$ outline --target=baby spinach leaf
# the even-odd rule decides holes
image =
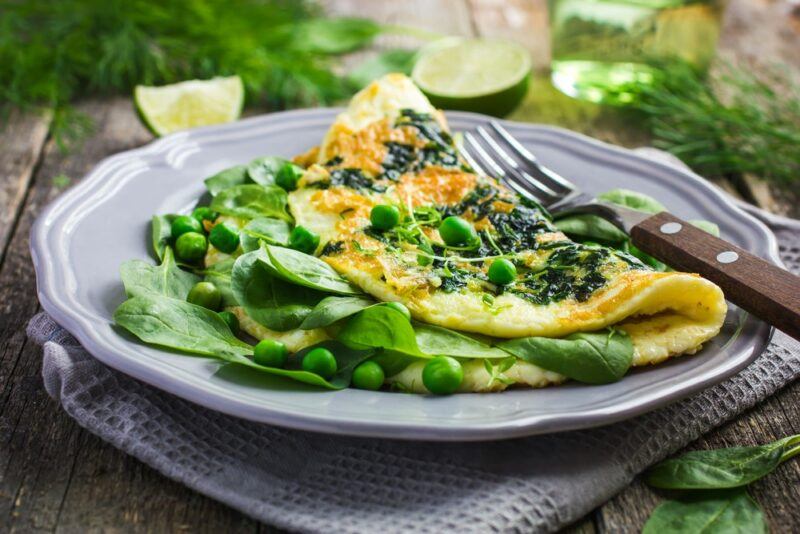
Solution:
[[[242,355],[252,354],[253,350],[251,346],[235,337],[220,316],[213,311],[185,301],[153,294],[147,294],[132,298],[122,303],[114,313],[114,321],[145,342],[190,353],[218,357],[237,354]]]
[[[418,347],[424,353],[430,355],[446,355],[465,358],[508,358],[508,353],[503,350],[488,345],[461,333],[445,328],[423,323],[415,322],[413,326]]]
[[[417,344],[415,332],[411,324],[404,314],[397,310],[386,306],[373,306],[365,309],[350,318],[336,337],[340,341],[353,348],[361,349],[370,348],[380,348],[407,355],[419,357],[426,357]]]
[[[579,241],[590,240],[597,241],[608,244],[617,245],[623,243],[628,240],[627,234],[605,219],[596,215],[589,214],[571,215],[570,216],[555,220],[554,223],[559,230],[571,238]]]
[[[273,156],[265,156],[254,160],[249,163],[247,167],[247,173],[251,180],[256,183],[263,186],[268,186],[275,185],[275,177],[281,167],[290,162],[286,159]]]
[[[192,287],[201,279],[197,276],[179,268],[175,262],[174,255],[170,247],[165,247],[162,264],[155,266],[140,260],[130,260],[124,263],[120,269],[121,278],[126,292],[129,297],[143,296],[149,294],[161,295],[178,299],[185,300]]]
[[[171,237],[171,224],[178,215],[170,214],[165,215],[157,215],[152,217],[151,224],[151,246],[156,257],[159,261],[163,260],[164,252],[170,241]]]
[[[289,221],[292,219],[286,211],[287,197],[285,190],[277,186],[262,186],[255,184],[246,184],[231,187],[221,191],[215,196],[210,205],[211,209],[222,214],[249,219],[253,219],[261,217],[272,217]]]
[[[266,250],[269,256],[270,263],[280,277],[289,282],[320,291],[345,295],[357,295],[362,293],[359,289],[353,286],[326,263],[318,258],[292,249],[267,245]]]
[[[231,286],[234,297],[252,319],[270,329],[278,331],[285,331],[298,328],[324,295],[305,287],[294,286],[274,276],[262,260],[265,251],[259,250],[239,256],[232,269]]]
[[[559,373],[578,381],[593,384],[601,384],[615,382],[623,377],[631,365],[633,356],[633,346],[629,336],[624,331],[616,330],[585,333],[575,333],[560,339],[540,337],[532,337],[509,340],[497,344],[498,347],[517,357],[551,371]]]
[[[746,485],[765,476],[775,469],[779,464],[800,452],[800,435],[795,435],[761,446],[727,448],[712,450],[693,451],[676,458],[666,460],[652,467],[647,473],[646,480],[649,485],[660,488],[673,489],[714,489],[731,488]]]
[[[231,279],[232,269],[235,262],[236,258],[230,257],[224,260],[210,266],[200,273],[204,275],[205,281],[211,282],[220,290],[222,298],[222,307],[231,307],[239,305],[233,293],[231,286]]]
[[[744,489],[723,491],[691,493],[687,499],[667,501],[657,507],[644,526],[641,534],[708,534],[725,533],[760,534],[768,532],[762,511]]]
[[[259,242],[261,239],[269,244],[284,246],[288,243],[289,235],[291,228],[288,222],[273,218],[263,217],[252,220],[240,231],[240,240],[242,248],[246,253],[257,249],[261,246]]]
[[[321,300],[306,317],[300,326],[301,329],[307,330],[329,326],[337,321],[350,316],[376,303],[367,297],[349,296],[330,296]]]
[[[247,167],[243,165],[238,165],[224,170],[208,178],[204,181],[208,190],[213,197],[222,191],[237,185],[242,185],[248,182],[248,178]]]
[[[597,198],[609,202],[633,209],[654,214],[664,211],[666,211],[666,207],[658,201],[648,195],[625,189],[614,189],[598,195]]]
[[[288,367],[284,369],[261,366],[250,359],[240,355],[232,354],[223,355],[221,359],[233,363],[240,364],[265,373],[281,376],[309,384],[333,390],[343,389],[350,385],[353,370],[356,366],[370,357],[375,352],[371,350],[354,350],[334,340],[327,340],[314,345],[304,348],[293,356],[289,361]],[[330,380],[326,380],[319,375],[301,370],[300,365],[305,354],[318,347],[326,348],[332,352],[337,362],[337,372]]]

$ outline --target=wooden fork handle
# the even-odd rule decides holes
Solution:
[[[673,267],[684,271],[697,273],[718,285],[723,291],[727,299],[796,339],[800,339],[800,278],[783,269],[776,266],[698,228],[693,225],[666,212],[661,212],[632,227],[631,240],[637,247]]]

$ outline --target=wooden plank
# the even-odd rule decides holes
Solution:
[[[0,407],[0,531],[46,531],[61,530],[73,532],[88,530],[174,531],[179,530],[254,531],[258,528],[255,522],[228,508],[172,482],[81,429],[48,398],[41,384],[41,350],[25,339],[24,329],[26,321],[38,308],[28,249],[28,236],[31,224],[44,205],[60,193],[62,188],[52,178],[63,174],[76,181],[103,157],[142,144],[151,138],[135,116],[129,99],[119,98],[82,104],[79,108],[96,121],[97,132],[80,150],[68,155],[62,155],[52,142],[48,143],[0,273],[0,302],[13,304],[13,309],[5,304],[0,311],[0,382],[3,388]]]
[[[41,155],[47,135],[50,122],[50,113],[22,113],[15,111],[10,114],[6,123],[0,126],[0,265],[2,263],[4,255],[32,177],[34,169]]]

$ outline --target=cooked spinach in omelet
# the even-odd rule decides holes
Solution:
[[[601,220],[555,221],[540,205],[517,195],[494,178],[477,174],[460,156],[444,117],[404,75],[388,75],[359,92],[335,121],[319,146],[289,161],[269,156],[226,170],[205,181],[214,200],[191,215],[162,215],[153,219],[153,247],[162,264],[156,267],[135,260],[122,267],[123,282],[130,298],[117,309],[115,321],[148,343],[206,355],[330,389],[349,387],[435,393],[498,391],[513,386],[540,387],[570,379],[595,384],[620,380],[631,366],[654,364],[676,355],[694,353],[720,330],[727,308],[720,288],[697,275],[675,272],[633,248],[625,235]],[[615,191],[614,198],[637,198],[637,206],[660,205],[633,192]],[[254,346],[243,340],[240,331],[260,341]]]

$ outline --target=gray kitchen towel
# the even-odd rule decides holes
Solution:
[[[779,390],[800,375],[800,343],[777,332],[766,352],[739,374],[693,397],[630,420],[600,428],[489,443],[432,443],[339,437],[285,429],[246,421],[192,404],[111,369],[90,356],[73,337],[42,313],[31,319],[27,334],[44,348],[43,375],[46,390],[81,426],[173,479],[264,522],[287,529],[314,532],[473,532],[496,531],[534,532],[553,531],[575,521],[623,489],[640,471]],[[800,223],[750,209],[778,235],[784,262],[795,272],[800,274]]]

